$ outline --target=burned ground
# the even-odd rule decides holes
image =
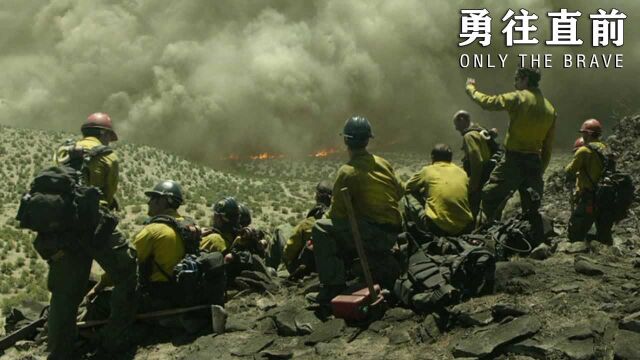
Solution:
[[[267,294],[233,292],[226,306],[229,316],[226,334],[191,337],[181,334],[164,334],[122,357],[135,359],[284,358],[438,359],[466,358],[537,359],[640,359],[640,240],[639,205],[635,203],[629,216],[614,228],[614,246],[608,247],[595,242],[572,244],[566,241],[566,225],[570,210],[570,192],[564,185],[560,170],[571,154],[556,154],[548,171],[543,212],[554,219],[556,235],[549,245],[554,254],[542,254],[536,258],[513,258],[497,265],[495,294],[472,299],[449,309],[447,314],[415,314],[408,309],[395,308],[388,310],[382,319],[366,325],[345,324],[342,320],[318,318],[303,297],[318,286],[314,277],[294,282],[286,280],[283,271],[275,281],[278,287]],[[249,161],[234,164],[230,172],[222,172],[191,163],[151,148],[125,145],[118,148],[122,162],[123,229],[130,235],[139,228],[138,220],[144,213],[142,190],[161,177],[177,178],[190,193],[190,205],[183,210],[204,224],[209,214],[207,205],[222,194],[235,194],[252,205],[257,225],[266,228],[297,220],[312,202],[311,189],[316,181],[331,176],[342,159],[339,154],[327,159]],[[2,267],[2,284],[26,278],[24,287],[9,286],[4,295],[3,307],[7,309],[35,296],[36,303],[46,300],[41,272],[44,264],[31,254],[30,237],[15,229],[12,220],[20,189],[24,190],[34,170],[49,158],[38,154],[63,139],[63,135],[2,128],[2,135],[16,140],[3,142],[2,154],[16,154],[13,166],[2,165],[3,175],[11,181],[2,185],[3,206],[1,239],[6,249]],[[608,141],[619,153],[619,169],[633,174],[636,184],[640,184],[640,116],[623,118]],[[385,154],[404,178],[423,165],[425,159],[418,155]],[[44,356],[42,343],[24,342],[6,352],[2,358],[40,358]],[[29,156],[14,152],[18,147],[36,151]],[[513,202],[509,207],[511,214],[518,208]],[[19,265],[20,256],[27,260]]]

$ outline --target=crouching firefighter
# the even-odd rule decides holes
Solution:
[[[345,290],[346,282],[345,262],[349,266],[355,257],[355,247],[349,222],[344,195],[340,190],[346,187],[350,194],[355,215],[365,250],[369,259],[373,280],[386,288],[391,288],[400,271],[399,264],[392,255],[392,249],[396,244],[398,235],[401,231],[402,218],[398,204],[403,194],[403,187],[388,161],[378,156],[370,154],[366,148],[373,135],[370,123],[365,117],[355,116],[346,121],[342,134],[349,153],[349,161],[338,170],[333,189],[333,195],[327,217],[316,221],[312,234],[316,267],[321,285],[320,292],[316,300],[321,305],[327,305],[331,299]]]
[[[418,172],[412,176],[405,186],[407,195],[406,213],[408,220],[414,222],[419,230],[438,236],[457,236],[471,231],[473,226],[473,219],[467,194],[469,179],[463,169],[452,163],[452,150],[447,144],[436,144],[431,152],[432,164],[424,167]]]
[[[74,357],[74,347],[78,334],[76,319],[79,305],[86,294],[93,259],[111,276],[114,286],[111,304],[112,311],[107,324],[95,339],[98,347],[107,352],[117,351],[126,344],[127,331],[135,316],[136,306],[135,300],[137,280],[135,253],[121,233],[116,228],[118,219],[111,211],[117,207],[115,196],[118,184],[118,158],[108,144],[118,139],[109,116],[103,112],[90,115],[81,127],[83,137],[80,141],[68,140],[59,148],[54,157],[57,165],[40,171],[32,183],[30,190],[22,199],[17,217],[21,226],[38,232],[33,246],[49,264],[48,285],[51,295],[47,329],[49,359],[68,359]]]

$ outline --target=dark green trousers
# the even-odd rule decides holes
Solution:
[[[327,219],[318,219],[312,231],[312,235],[316,268],[321,283],[326,286],[337,286],[344,285],[346,281],[345,261],[350,263],[350,259],[357,257],[350,226],[348,220],[344,219],[335,220]],[[392,286],[400,270],[400,266],[390,252],[397,240],[399,229],[393,229],[364,220],[358,219],[358,226],[374,280],[384,287]]]
[[[482,192],[482,210],[488,222],[500,219],[502,210],[508,198],[517,189],[520,193],[523,211],[526,213],[529,208],[533,206],[533,202],[525,189],[530,188],[534,190],[540,195],[542,195],[544,186],[543,179],[543,173],[541,157],[537,154],[533,154],[513,152],[508,151],[498,164],[491,174],[488,183],[484,185]]]
[[[125,341],[127,329],[134,319],[136,311],[137,266],[135,251],[119,231],[115,231],[110,238],[99,244],[89,240],[71,241],[69,246],[64,249],[62,257],[49,261],[48,287],[51,293],[48,323],[48,341],[49,359],[70,359],[73,355],[74,345],[77,339],[76,319],[79,305],[88,291],[88,282],[93,259],[108,273],[114,284],[114,288],[111,300],[111,313],[108,324],[101,330],[99,339],[102,346],[109,350],[114,350]]]
[[[568,237],[570,241],[575,242],[585,240],[588,232],[595,223],[596,229],[596,239],[602,243],[610,245],[613,243],[612,234],[613,221],[607,216],[606,209],[596,209],[594,202],[594,196],[592,192],[584,192],[580,194],[577,194],[574,205],[574,209],[569,220],[568,231]]]

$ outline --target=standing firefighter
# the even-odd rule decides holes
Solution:
[[[502,206],[514,190],[520,190],[522,206],[526,213],[534,206],[528,191],[521,191],[530,187],[541,196],[543,189],[543,180],[542,175],[550,160],[556,117],[556,112],[553,106],[543,95],[538,86],[541,76],[538,69],[526,68],[520,68],[516,71],[514,85],[517,91],[491,96],[477,90],[475,79],[467,79],[466,90],[471,99],[484,109],[494,111],[507,110],[510,120],[504,143],[506,154],[491,174],[489,181],[483,188],[482,195],[482,210],[489,222],[499,219]]]
[[[113,281],[114,288],[111,300],[111,313],[108,324],[101,330],[98,345],[106,351],[117,351],[119,347],[126,344],[126,330],[133,321],[136,311],[136,295],[137,277],[135,252],[120,232],[115,229],[115,222],[110,228],[103,222],[104,227],[110,229],[104,237],[96,233],[91,236],[78,236],[72,231],[65,235],[57,252],[48,259],[49,268],[48,285],[51,295],[48,323],[48,346],[50,359],[72,359],[73,347],[77,337],[76,318],[78,307],[86,293],[92,263],[95,259]],[[103,220],[113,216],[109,214],[117,205],[114,197],[118,184],[118,160],[115,154],[108,146],[110,142],[118,139],[109,116],[104,113],[96,113],[89,116],[81,128],[83,139],[61,148],[56,155],[56,161],[60,164],[69,164],[73,166],[74,153],[80,153],[79,162],[84,162],[82,167],[83,183],[100,189],[100,205]]]
[[[604,170],[604,164],[602,154],[606,148],[605,144],[600,141],[602,130],[600,122],[594,119],[584,121],[580,129],[583,144],[575,150],[572,162],[566,166],[565,170],[568,176],[577,176],[576,183],[576,191],[574,199],[574,206],[568,226],[568,236],[570,241],[584,241],[589,230],[595,222],[597,233],[597,240],[605,244],[612,244],[612,236],[611,231],[613,224],[613,218],[607,215],[607,210],[603,211],[596,206],[596,189]]]
[[[367,251],[374,279],[380,282],[382,286],[391,287],[399,269],[390,252],[395,243],[401,228],[402,219],[398,203],[403,194],[403,188],[389,163],[383,158],[370,154],[366,149],[369,139],[373,137],[370,123],[365,117],[355,116],[347,120],[342,133],[350,158],[348,162],[339,169],[333,189],[333,196],[327,218],[317,220],[312,232],[316,267],[321,284],[321,289],[317,299],[319,304],[327,304],[335,296],[345,289],[346,280],[345,269],[345,261],[350,261],[355,246],[349,224],[342,188],[348,188],[365,250]]]
[[[473,220],[467,195],[469,180],[463,169],[452,163],[452,150],[447,144],[436,144],[431,152],[432,165],[424,166],[420,171],[413,175],[406,185],[406,193],[418,201],[416,204],[413,199],[408,199],[407,216],[412,218],[421,230],[432,233],[438,236],[455,236],[472,230]]]
[[[468,189],[469,201],[473,216],[475,217],[479,210],[482,191],[482,187],[487,181],[491,172],[495,166],[496,160],[494,157],[500,157],[500,151],[498,143],[496,142],[497,134],[494,130],[488,130],[472,122],[470,114],[467,111],[461,110],[454,114],[453,120],[455,129],[462,135],[463,139],[462,149],[463,153],[463,168],[469,178],[469,185]]]

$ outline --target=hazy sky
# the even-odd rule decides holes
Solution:
[[[638,110],[639,1],[581,1],[578,8],[565,1],[429,1],[425,0],[363,1],[333,0],[320,1],[190,0],[0,0],[0,124],[75,131],[90,112],[105,111],[112,115],[120,137],[132,142],[149,144],[204,160],[233,153],[250,154],[265,151],[303,154],[342,143],[338,135],[346,118],[353,114],[365,114],[372,121],[378,147],[427,151],[435,141],[449,141],[457,148],[459,140],[451,125],[451,115],[462,107],[483,124],[498,127],[503,134],[507,123],[506,114],[484,112],[467,98],[463,88],[466,76],[477,77],[479,89],[490,93],[510,91],[518,53],[554,53],[553,69],[543,70],[542,90],[559,111],[557,145],[569,148],[583,119],[590,117],[601,118],[608,127],[612,113],[629,113]],[[537,36],[543,44],[549,37],[550,22],[545,13],[563,6],[583,12],[579,22],[579,36],[586,43],[580,47],[525,45],[504,48],[501,19],[508,7],[509,3],[515,11],[524,8],[539,15]],[[592,48],[589,15],[605,4],[607,12],[615,7],[627,14],[624,47]],[[479,46],[459,47],[460,9],[487,7],[493,19],[493,44],[485,49]],[[590,55],[593,51],[624,54],[624,70],[570,70],[561,68],[561,53],[579,53]],[[461,53],[510,54],[506,69],[462,70],[457,62]]]

